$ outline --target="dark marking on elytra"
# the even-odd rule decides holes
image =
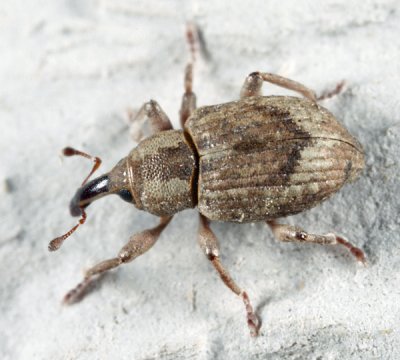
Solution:
[[[351,160],[348,160],[344,169],[344,182],[347,182],[351,174],[351,172],[353,165]]]
[[[249,151],[256,152],[261,150],[265,150],[266,146],[266,143],[262,141],[252,141],[247,139],[242,142],[238,143],[233,146],[232,147],[233,150],[238,151],[242,151],[244,152]]]
[[[294,140],[291,141],[292,145],[291,149],[288,153],[287,161],[283,163],[282,168],[281,166],[280,171],[283,175],[287,183],[288,182],[291,174],[293,174],[295,169],[298,162],[301,158],[301,151],[305,148],[311,143],[312,139],[311,134],[310,134],[299,126],[296,123],[289,114],[282,116],[281,126],[289,133]]]

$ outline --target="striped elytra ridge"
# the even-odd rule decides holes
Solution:
[[[314,206],[334,193],[347,182],[355,179],[364,166],[364,158],[361,146],[335,118],[328,110],[308,100],[294,97],[270,96],[272,97],[252,97],[224,104],[198,108],[186,123],[185,130],[192,139],[199,156],[199,173],[197,194],[199,211],[211,220],[243,222],[263,221],[297,213]]]

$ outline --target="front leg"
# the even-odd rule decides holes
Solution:
[[[129,119],[131,123],[130,132],[132,137],[134,141],[139,142],[145,138],[161,131],[169,130],[174,129],[168,117],[156,101],[151,100],[142,105],[138,112],[134,115],[132,111],[128,111]]]
[[[136,234],[131,237],[129,241],[120,251],[117,257],[105,260],[88,269],[85,273],[83,281],[70,291],[64,296],[63,303],[68,304],[72,304],[81,300],[85,295],[88,289],[94,281],[98,280],[104,273],[125,263],[127,263],[133,260],[147,251],[155,244],[161,233],[169,223],[173,217],[161,217],[159,225],[155,227]]]
[[[346,240],[341,237],[334,234],[330,233],[323,235],[311,234],[306,232],[302,229],[298,227],[289,225],[281,224],[277,223],[274,219],[266,222],[269,225],[275,236],[279,241],[288,242],[297,242],[314,243],[324,245],[341,245],[347,248],[350,252],[357,260],[365,265],[366,263],[366,258],[363,251],[356,247]]]

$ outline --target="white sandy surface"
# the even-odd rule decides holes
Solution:
[[[162,1],[94,0],[25,1],[1,0],[0,13],[0,359],[400,359],[400,223],[399,219],[400,93],[400,2],[392,0],[322,1]],[[196,20],[203,32],[211,59],[200,61],[195,71],[195,88],[200,106],[235,100],[246,75],[255,70],[274,72],[301,81],[320,93],[345,78],[347,85],[343,93],[324,103],[365,146],[366,168],[361,179],[315,209],[285,220],[316,233],[335,231],[349,238],[368,254],[369,267],[358,266],[344,249],[309,245],[278,243],[264,225],[213,224],[213,228],[220,239],[222,258],[234,277],[248,292],[264,324],[258,339],[249,338],[242,302],[224,287],[197,245],[197,213],[194,209],[177,215],[150,252],[109,275],[81,304],[65,308],[59,304],[63,294],[81,280],[82,271],[99,261],[114,256],[132,234],[154,225],[157,218],[139,211],[115,197],[105,198],[88,208],[88,222],[55,253],[47,252],[48,241],[65,231],[76,222],[69,216],[68,203],[91,165],[82,158],[59,160],[60,150],[68,144],[103,158],[102,171],[107,171],[134,146],[128,132],[127,108],[137,109],[150,98],[157,99],[177,127],[182,84],[183,69],[188,58],[184,35],[186,20]],[[289,94],[273,86],[265,86],[265,94]]]

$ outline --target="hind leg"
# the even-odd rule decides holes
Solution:
[[[315,102],[317,99],[315,92],[300,83],[278,75],[269,73],[253,72],[247,76],[243,85],[240,93],[240,97],[243,98],[251,96],[261,96],[261,89],[264,81],[274,84],[287,89],[292,90],[299,93],[310,100]]]
[[[355,258],[361,263],[366,264],[366,258],[363,251],[356,247],[346,240],[341,237],[334,234],[330,233],[323,235],[311,234],[306,232],[302,229],[298,227],[284,224],[280,224],[273,220],[266,222],[269,226],[277,239],[284,242],[295,242],[314,243],[324,245],[340,245],[346,247]]]
[[[240,97],[243,98],[253,96],[260,96],[262,95],[261,91],[264,80],[265,81],[293,91],[297,92],[310,100],[314,102],[327,99],[332,97],[336,95],[341,92],[346,82],[342,81],[331,91],[324,91],[321,95],[317,97],[314,91],[310,89],[302,84],[290,79],[281,76],[276,74],[256,72],[253,72],[247,76],[243,85],[240,93]]]
[[[320,101],[331,98],[342,92],[343,89],[345,85],[345,81],[343,80],[338,83],[337,84],[335,88],[331,90],[326,90],[319,96],[318,96],[317,100]]]

